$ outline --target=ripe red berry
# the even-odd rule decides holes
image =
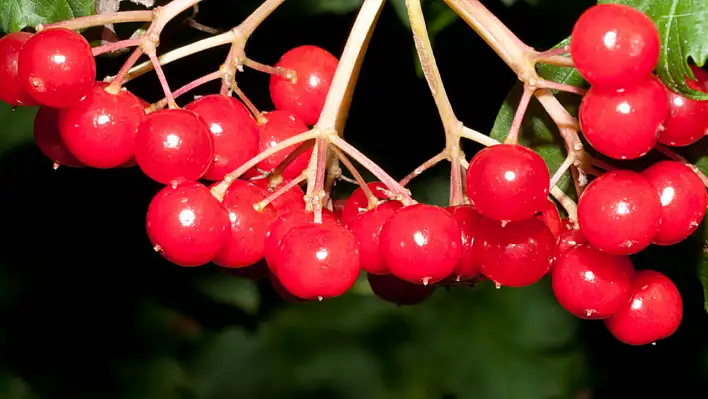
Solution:
[[[300,210],[304,208],[304,198],[305,194],[300,186],[296,185],[291,188],[271,202],[271,205],[277,210],[278,215],[282,215],[292,210]],[[284,179],[281,177],[272,176],[267,178],[249,180],[250,182],[257,186],[266,189],[269,195],[274,193],[291,181],[288,179]]]
[[[649,76],[643,80],[636,82],[631,86],[618,90],[593,85],[582,100],[579,111],[579,117],[581,129],[585,137],[594,149],[611,158],[618,159],[633,159],[641,157],[650,151],[656,143],[660,127],[668,116],[669,106],[666,91],[662,83],[655,76]]]
[[[222,205],[229,212],[230,230],[230,238],[215,257],[214,262],[220,266],[233,268],[246,267],[254,264],[263,258],[266,235],[271,223],[276,219],[277,212],[270,204],[262,209],[256,209],[255,205],[268,196],[267,192],[263,189],[243,180],[234,180],[224,196]]]
[[[682,163],[674,161],[661,161],[644,170],[642,174],[655,188],[659,196],[662,207],[662,222],[657,232],[653,238],[653,243],[660,245],[672,245],[682,241],[695,232],[705,215],[707,202],[706,190],[700,178],[687,166]]]
[[[276,108],[293,112],[308,125],[314,125],[318,120],[338,64],[337,58],[333,55],[320,47],[309,45],[294,48],[285,53],[274,66],[295,71],[295,75],[291,80],[275,75],[271,75],[270,82],[270,96]]]
[[[429,284],[436,283],[450,276],[459,263],[462,253],[462,248],[460,228],[457,222],[453,216],[440,207],[423,204],[416,204],[401,208],[385,223],[380,234],[380,251],[386,265],[394,276],[413,283],[421,284]]]
[[[618,4],[604,4],[590,7],[577,19],[571,34],[570,52],[575,65],[583,77],[593,85],[599,85],[615,87],[626,87],[650,74],[658,62],[660,46],[660,37],[655,24],[648,16],[635,8]]]
[[[353,234],[357,240],[360,250],[360,263],[363,270],[373,274],[389,274],[390,272],[384,261],[379,246],[382,227],[398,209],[402,207],[401,201],[387,201],[357,216],[348,228]]]
[[[551,232],[556,240],[558,240],[562,231],[561,219],[560,214],[558,210],[552,200],[548,199],[544,207],[534,217],[543,222],[544,222]]]
[[[633,345],[645,345],[670,336],[677,330],[681,322],[683,314],[683,305],[681,296],[677,288],[669,278],[658,272],[651,270],[636,271],[630,300],[614,315],[604,321],[609,330],[617,339],[626,344]]]
[[[557,254],[562,254],[568,250],[587,242],[586,239],[582,233],[581,229],[572,222],[566,218],[561,221],[562,228],[558,240],[558,245]]]
[[[310,299],[299,298],[288,291],[282,284],[278,278],[273,272],[269,270],[268,273],[269,279],[274,290],[282,299],[291,303],[298,303],[309,302]],[[235,270],[240,270],[238,269],[232,269]]]
[[[637,253],[644,249],[650,244],[658,230],[662,220],[662,206],[655,188],[641,175],[635,172],[627,170],[616,170],[604,174],[593,181],[588,185],[580,198],[578,206],[578,220],[582,233],[590,244],[599,249],[613,254],[626,255]]]
[[[26,91],[20,81],[18,70],[18,63],[19,53],[23,45],[33,34],[25,32],[12,32],[0,38],[0,88],[0,100],[14,106],[33,106],[38,104]]]
[[[481,271],[484,275],[499,286],[520,287],[530,285],[538,281],[548,272],[555,255],[556,241],[547,226],[540,220],[533,218],[520,221],[506,223],[486,218],[481,218],[479,224],[478,231],[473,244],[473,250]]]
[[[359,215],[368,209],[368,200],[363,190],[359,187],[352,192],[352,193],[346,201],[342,210],[341,219],[342,224],[346,227],[350,225],[357,217]],[[375,197],[381,200],[384,200],[390,198],[387,194],[388,190],[387,186],[381,182],[371,182],[366,184],[367,186]]]
[[[184,181],[195,181],[203,176],[213,159],[213,142],[211,134],[205,121],[192,111],[181,109],[165,109],[148,114],[138,128],[135,150],[135,159],[141,169],[147,176],[156,181],[165,184],[171,184]]]
[[[72,106],[78,103],[92,88],[96,79],[96,66],[89,43],[84,37],[73,31],[62,28],[45,29],[35,34],[25,42],[19,54],[18,67],[20,81],[25,91],[31,95],[37,103],[55,108],[62,108]]]
[[[355,282],[360,272],[359,251],[358,245],[353,235],[341,226],[328,223],[317,224],[313,223],[298,226],[290,230],[281,240],[279,256],[276,261],[277,267],[275,273],[282,284],[290,293],[301,298],[310,299],[332,298],[344,294]]]
[[[550,176],[546,164],[540,156],[529,148],[520,145],[508,144],[501,144],[485,148],[476,154],[470,162],[467,174],[466,187],[468,196],[473,206],[484,216],[501,221],[515,221],[529,218],[546,206],[549,190]]]
[[[559,303],[567,310],[579,318],[588,319],[603,319],[613,315],[628,302],[632,288],[634,273],[634,267],[627,255],[614,255],[603,252],[589,245],[581,245],[565,252],[555,261],[551,274],[553,291]]]
[[[145,113],[137,98],[124,88],[117,95],[105,91],[106,83],[98,82],[90,92],[77,104],[68,108],[61,109],[59,113],[59,128],[62,139],[71,152],[86,165],[97,168],[113,168],[123,165],[133,157],[138,127],[145,117]]]
[[[669,102],[669,114],[663,125],[663,129],[659,131],[658,141],[662,144],[670,146],[686,146],[695,143],[708,133],[708,101],[697,101],[683,96],[667,88],[667,94]]]
[[[478,263],[474,255],[473,245],[482,216],[470,205],[447,206],[446,210],[453,215],[459,226],[461,235],[462,252],[460,260],[457,265],[452,274],[453,280],[458,281],[465,281],[473,279],[477,277],[481,274]]]
[[[147,214],[147,233],[153,245],[166,259],[180,266],[200,266],[212,261],[229,238],[229,218],[227,212],[204,185],[192,182],[186,182],[172,186],[166,186],[155,196],[149,206]]]
[[[687,84],[691,89],[708,93],[708,72],[705,70],[694,65],[690,65],[695,78],[694,80],[687,78]]]
[[[222,180],[226,174],[232,172],[258,154],[259,136],[258,127],[255,120],[245,106],[235,98],[218,95],[207,95],[192,102],[184,107],[202,117],[207,124],[211,133],[214,144],[214,154],[213,161],[202,178],[215,181]]]
[[[259,153],[279,144],[281,142],[300,133],[308,131],[308,128],[302,120],[289,111],[275,110],[264,114],[267,120],[264,124],[260,125]],[[310,157],[312,153],[312,148],[310,148],[298,156],[288,165],[282,173],[284,177],[291,179],[298,177],[308,165]],[[287,158],[287,156],[299,147],[299,143],[278,152],[268,157],[257,164],[258,168],[266,172],[271,171]]]
[[[428,285],[414,284],[400,279],[391,274],[381,275],[367,273],[367,279],[372,290],[376,296],[385,301],[393,303],[400,306],[409,306],[421,303],[431,296],[436,287],[432,285]]]
[[[86,166],[74,156],[68,149],[60,136],[58,124],[58,115],[59,111],[57,109],[44,106],[40,106],[34,120],[34,139],[41,153],[55,163],[55,168],[59,166],[77,167],[79,168]]]

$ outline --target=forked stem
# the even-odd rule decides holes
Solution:
[[[368,209],[372,209],[378,204],[378,199],[373,193],[369,187],[367,183],[361,175],[356,168],[341,150],[335,146],[331,146],[331,149],[335,154],[339,160],[351,174],[358,185],[364,194],[367,199]]]
[[[448,159],[448,154],[446,150],[444,150],[433,157],[432,157],[416,168],[398,183],[403,187],[407,186],[413,179],[421,174],[428,169],[436,165],[440,162],[444,160]]]
[[[261,211],[268,205],[288,191],[294,187],[305,181],[307,175],[305,171],[297,177],[291,180],[287,183],[283,185],[263,200],[254,206],[257,210]]]

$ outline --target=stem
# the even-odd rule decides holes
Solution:
[[[175,99],[188,92],[198,87],[211,81],[218,80],[221,76],[221,71],[216,71],[201,77],[193,81],[174,91],[173,96]],[[151,106],[151,109],[155,110],[164,108],[168,103],[168,98],[164,98]]]
[[[404,187],[412,180],[416,177],[423,173],[423,172],[439,163],[439,162],[448,158],[448,154],[446,150],[442,151],[433,157],[429,159],[415,169],[400,181],[399,184]]]
[[[558,127],[561,135],[566,143],[569,151],[583,151],[583,144],[578,135],[578,123],[576,118],[572,117],[568,112],[553,95],[548,89],[538,89],[534,94],[536,98],[542,105],[551,118]]]
[[[579,95],[583,96],[587,93],[586,89],[567,84],[564,84],[546,80],[542,79],[537,82],[537,87],[565,92]]]
[[[487,135],[481,133],[465,126],[464,125],[459,134],[462,137],[486,146],[490,146],[500,144],[500,142]]]
[[[249,37],[262,22],[286,0],[266,0],[245,19],[242,22],[237,28],[244,37]]]
[[[101,26],[109,24],[136,22],[148,22],[152,21],[154,16],[153,11],[149,10],[143,11],[127,11],[107,13],[82,17],[50,24],[40,24],[35,27],[36,32],[52,28],[62,28],[76,30],[97,26]]]
[[[285,169],[299,156],[311,148],[312,148],[315,143],[313,140],[309,140],[300,144],[299,146],[290,153],[272,170],[271,174],[275,175],[282,174]]]
[[[148,56],[154,65],[156,74],[160,83],[166,99],[167,101],[167,105],[170,109],[174,109],[178,108],[178,107],[163,70],[158,61],[154,48],[150,48],[146,51]]]
[[[507,144],[518,144],[518,136],[523,120],[525,114],[531,99],[536,88],[528,85],[524,85],[523,92],[515,113],[510,129],[504,143]]]
[[[258,125],[262,125],[262,124],[266,123],[267,119],[258,109],[255,105],[245,94],[237,85],[232,87],[232,90],[246,106],[251,112],[256,120]]]
[[[327,171],[327,153],[328,143],[326,139],[322,137],[318,137],[316,143],[316,151],[312,152],[316,154],[316,163],[314,184],[311,191],[308,190],[306,196],[312,203],[314,214],[314,223],[322,223],[322,210],[326,196],[325,188],[325,179]]]
[[[262,211],[264,208],[286,192],[298,185],[305,180],[307,175],[304,172],[294,179],[283,185],[263,200],[254,206],[257,210]]]
[[[288,80],[292,81],[296,74],[294,70],[277,67],[273,67],[247,58],[243,58],[243,65],[257,71],[268,74],[275,75]]]
[[[575,154],[572,152],[568,154],[568,155],[563,162],[556,171],[551,178],[550,183],[550,188],[556,185],[565,173],[574,163],[576,159]]]
[[[550,191],[552,196],[562,205],[568,214],[569,219],[575,223],[577,220],[577,204],[559,188],[555,186],[553,186]]]
[[[602,160],[592,157],[588,154],[586,154],[586,156],[592,166],[596,166],[606,171],[612,171],[617,169],[616,167]]]
[[[339,160],[346,168],[352,175],[366,197],[368,204],[368,209],[372,209],[378,204],[378,199],[373,193],[365,180],[351,162],[341,150],[335,146],[330,147]]]
[[[106,87],[106,91],[115,94],[119,92],[122,86],[125,82],[125,78],[129,70],[137,61],[143,54],[143,51],[141,47],[137,47],[122,66],[117,74],[110,84]]]
[[[130,47],[138,46],[141,42],[140,37],[135,39],[129,39],[110,43],[92,48],[92,53],[95,57],[103,54]]]
[[[157,8],[153,10],[156,16],[148,32],[152,34],[159,35],[167,24],[178,15],[201,1],[202,0],[172,0],[164,6]]]

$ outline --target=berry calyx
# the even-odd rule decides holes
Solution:
[[[58,124],[58,109],[42,106],[40,106],[34,119],[34,139],[37,146],[41,153],[54,162],[55,168],[62,166],[81,168],[86,166],[71,153],[62,139],[60,135]]]
[[[135,149],[135,159],[138,165],[145,174],[152,179],[163,184],[171,184],[186,181],[195,181],[202,177],[210,165],[213,158],[213,143],[212,136],[204,119],[191,111],[183,109],[165,109],[148,114],[138,128]]]
[[[291,111],[275,110],[263,114],[267,121],[259,126],[260,131],[259,146],[258,152],[262,152],[271,147],[277,146],[281,142],[300,133],[308,131],[307,125]],[[300,175],[308,165],[313,149],[310,148],[295,158],[282,172],[283,177],[291,179]],[[288,155],[298,148],[299,144],[295,144],[268,157],[257,164],[258,168],[266,172],[270,172],[286,159]]]
[[[408,282],[419,284],[429,284],[436,283],[448,277],[458,265],[462,254],[462,248],[460,228],[454,217],[442,208],[435,206],[423,204],[414,204],[400,209],[385,223],[380,234],[380,250],[385,264],[392,274]]]
[[[205,186],[199,183],[191,182],[186,182],[172,186],[166,186],[154,197],[148,208],[146,225],[149,238],[159,253],[171,262],[183,267],[200,266],[212,261],[229,238],[229,217],[227,212]]]
[[[476,211],[472,205],[458,205],[445,208],[456,220],[460,228],[462,249],[460,260],[452,274],[453,281],[467,281],[478,277],[481,273],[478,263],[474,255],[473,244],[479,227],[480,219],[484,217]]]
[[[369,206],[367,197],[361,187],[357,187],[351,194],[344,204],[342,211],[341,218],[342,225],[346,227],[350,225],[360,214],[367,211]],[[389,199],[388,194],[387,196],[388,189],[384,183],[380,182],[371,182],[366,185],[375,197],[381,200]]]
[[[385,301],[390,302],[399,306],[411,306],[421,303],[431,296],[436,287],[432,285],[428,285],[414,284],[400,279],[390,274],[380,275],[368,273],[367,278],[369,284],[374,294]]]
[[[294,48],[285,53],[274,66],[294,71],[294,76],[290,79],[275,75],[271,75],[269,88],[272,101],[277,109],[290,111],[294,113],[308,125],[315,125],[321,113],[338,64],[338,59],[328,51],[316,46],[306,45]]]
[[[652,270],[636,271],[630,299],[615,315],[605,320],[605,324],[609,330],[617,339],[626,344],[633,345],[645,345],[670,336],[674,334],[680,325],[683,315],[683,305],[681,295],[677,288],[671,280],[663,274]]]
[[[38,105],[36,101],[26,91],[19,78],[18,65],[19,53],[23,45],[33,35],[25,32],[12,32],[0,38],[0,88],[0,100],[12,106],[31,106]]]
[[[18,65],[19,78],[23,88],[37,103],[55,108],[63,108],[75,105],[93,88],[96,77],[96,66],[90,45],[84,37],[74,31],[62,28],[54,28],[40,31],[28,39],[24,44],[19,54]]]
[[[300,186],[296,185],[291,188],[276,198],[270,203],[277,211],[278,215],[282,215],[292,210],[299,210],[304,208],[304,198],[305,194]],[[283,179],[282,176],[269,176],[271,177],[250,180],[251,183],[266,190],[269,195],[277,191],[283,186],[287,184],[292,180],[288,179]]]
[[[708,133],[708,101],[698,101],[683,96],[667,88],[667,92],[669,107],[669,113],[658,136],[658,142],[665,145],[672,146],[686,146],[695,143]]]
[[[526,147],[514,144],[500,144],[485,148],[476,154],[470,162],[467,172],[466,188],[471,204],[483,215],[489,218],[502,221],[515,221],[529,218],[546,206],[550,179],[549,171],[544,161],[537,153]]]
[[[387,201],[357,216],[347,229],[353,233],[357,240],[360,250],[360,258],[361,268],[371,274],[389,274],[390,272],[385,262],[379,247],[381,231],[384,225],[395,213],[399,209],[404,205],[399,201]]]
[[[555,261],[551,274],[553,291],[559,303],[567,310],[579,318],[588,319],[603,319],[613,315],[628,302],[632,289],[634,273],[634,268],[628,256],[624,255],[614,255],[603,252],[589,245],[580,245],[565,252]]]

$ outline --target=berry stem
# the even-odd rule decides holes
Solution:
[[[588,159],[589,163],[593,166],[599,167],[605,171],[612,171],[617,169],[617,168],[609,163],[591,156],[589,154],[585,154]]]
[[[114,42],[92,48],[93,57],[125,48],[139,46],[141,42],[140,37],[135,39],[130,39]]]
[[[173,94],[169,86],[169,84],[162,68],[158,61],[156,53],[154,47],[149,47],[146,51],[146,53],[154,65],[156,74],[163,90],[167,104],[168,108],[173,109],[179,108],[175,101]]]
[[[444,160],[448,159],[448,151],[444,150],[433,157],[432,157],[416,168],[398,183],[404,188],[413,179],[421,174],[428,169],[434,166],[440,162]]]
[[[249,37],[265,19],[281,5],[286,0],[266,0],[245,19],[242,22],[237,28],[243,37]]]
[[[148,34],[159,35],[167,24],[178,15],[184,11],[192,7],[202,0],[172,0],[164,6],[158,7],[153,10],[155,17],[153,23],[148,30]]]
[[[302,174],[283,185],[274,192],[254,206],[257,210],[262,211],[264,208],[286,192],[303,182],[307,176],[304,171]]]
[[[377,197],[373,193],[364,179],[355,167],[351,162],[341,150],[335,146],[330,147],[334,153],[339,160],[351,174],[356,182],[359,186],[365,195],[367,199],[368,205],[368,209],[373,209],[377,205],[378,201]]]
[[[687,166],[699,177],[706,187],[708,187],[708,177],[696,166],[691,163],[684,157],[674,151],[663,145],[657,144],[655,147],[655,149],[672,160],[683,163]]]
[[[255,105],[245,94],[238,86],[239,85],[234,85],[231,89],[237,96],[246,106],[250,111],[253,115],[256,120],[258,125],[263,125],[261,124],[266,123],[267,119],[258,109]]]
[[[143,55],[143,51],[141,47],[137,47],[125,62],[117,74],[105,90],[110,93],[117,94],[120,90],[122,86],[125,82],[125,79],[131,66],[135,64],[139,58]]]
[[[175,99],[188,92],[202,85],[215,80],[219,79],[221,76],[221,71],[215,71],[199,78],[193,81],[174,91],[173,96]],[[167,98],[164,98],[152,105],[150,108],[151,111],[164,108],[168,103]]]
[[[561,47],[553,48],[542,52],[538,52],[533,58],[533,61],[543,63],[559,66],[574,67],[573,59],[568,56],[570,52],[570,47],[566,45]]]
[[[567,84],[564,84],[546,80],[542,79],[536,82],[537,87],[565,92],[579,95],[583,96],[587,93],[586,89]]]
[[[312,174],[313,167],[308,167],[307,171],[308,183],[308,188],[306,193],[307,209],[314,211],[314,223],[322,223],[322,209],[324,205],[324,201],[326,196],[325,187],[325,179],[327,171],[327,155],[328,143],[326,139],[322,137],[317,137],[315,147],[310,162],[310,166],[314,163],[314,177]]]
[[[292,81],[295,77],[295,71],[293,70],[277,67],[273,67],[253,60],[248,58],[244,58],[242,62],[244,66],[263,73],[280,76],[285,79]]]
[[[152,21],[154,16],[153,11],[149,10],[143,11],[126,11],[107,13],[87,16],[49,24],[39,24],[34,29],[38,32],[46,29],[55,28],[63,28],[75,30],[118,23],[141,22],[148,22]]]
[[[580,198],[584,190],[588,183],[587,176],[583,170],[572,164],[571,169],[571,173],[573,180],[576,192],[577,199]]]
[[[499,144],[501,143],[487,135],[481,133],[473,129],[463,126],[462,130],[459,133],[460,136],[483,145],[488,146]]]
[[[309,140],[302,143],[295,149],[290,153],[272,170],[271,174],[274,175],[282,174],[285,169],[299,156],[305,152],[309,149],[315,144],[315,140]]]
[[[565,159],[556,171],[552,176],[550,182],[550,187],[555,186],[560,180],[565,173],[576,161],[575,154],[571,152]]]
[[[518,136],[523,120],[525,114],[531,99],[536,88],[528,85],[524,85],[523,92],[518,105],[507,136],[504,142],[506,144],[518,144]]]
[[[550,191],[552,196],[561,204],[568,214],[568,217],[572,222],[577,223],[577,204],[557,186],[553,186]]]

